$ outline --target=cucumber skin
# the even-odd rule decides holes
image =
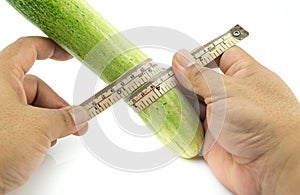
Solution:
[[[108,36],[118,34],[118,31],[111,25],[88,4],[83,0],[7,0],[10,4],[26,18],[38,27],[53,40],[91,69],[103,80],[107,83],[112,82],[129,69],[147,58],[145,54],[138,49],[133,49],[113,59],[114,61],[107,65],[106,62],[101,63],[102,60],[95,63],[94,61],[90,62],[85,61],[86,56],[96,46],[108,37]],[[135,48],[133,44],[132,44],[124,38],[125,42],[120,42],[114,47],[131,48]],[[103,66],[107,67],[103,70]]]
[[[87,3],[83,0],[5,0],[32,23],[41,29],[44,33],[88,67],[107,83],[112,82],[125,72],[137,64],[147,59],[146,55],[118,32],[115,28],[100,15]],[[152,131],[157,135],[158,139],[176,154],[184,158],[191,158],[198,155],[203,138],[203,131],[197,115],[193,109],[176,87],[168,92],[147,108],[138,114]],[[106,45],[106,40],[116,35],[117,39],[113,39],[113,43]],[[157,105],[163,106],[158,108]],[[163,117],[164,121],[160,121]]]

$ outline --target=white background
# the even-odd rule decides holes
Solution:
[[[223,33],[236,24],[239,24],[250,32],[250,36],[239,44],[260,62],[281,76],[293,90],[299,99],[300,95],[298,69],[299,65],[298,56],[300,41],[299,7],[297,1],[291,0],[267,0],[263,1],[259,0],[247,1],[243,0],[227,1],[221,0],[215,1],[211,0],[205,1],[196,0],[172,1],[153,0],[149,1],[134,0],[120,1],[88,0],[94,7],[116,27],[120,30],[124,30],[142,26],[161,26],[175,29],[187,34],[203,44]],[[33,195],[84,194],[192,194],[230,194],[215,178],[204,161],[200,159],[190,160],[179,159],[165,167],[151,172],[141,173],[130,173],[116,170],[107,166],[93,157],[83,145],[79,137],[69,137],[59,141],[57,145],[50,150],[43,165],[23,187],[8,194],[12,195],[29,194]],[[55,62],[50,60],[36,63],[31,72],[44,80],[65,99],[72,104],[75,79],[81,64],[74,59],[67,62]],[[35,35],[44,35],[38,29],[24,19],[4,1],[0,1],[0,49],[22,36]],[[99,117],[99,123],[115,124],[113,116],[101,122]]]

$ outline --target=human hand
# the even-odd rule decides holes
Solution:
[[[280,194],[284,193],[291,194],[299,192],[300,170],[300,151],[299,147],[300,139],[300,106],[298,101],[286,84],[275,74],[261,65],[239,47],[233,47],[224,53],[216,62],[224,75],[218,73],[208,68],[195,65],[195,60],[187,51],[183,50],[177,53],[173,59],[173,69],[180,83],[186,88],[199,96],[200,117],[206,132],[203,153],[205,159],[216,176],[225,186],[235,194]]]
[[[45,83],[37,77],[25,74],[31,67],[36,59],[41,60],[50,58],[56,60],[67,60],[72,57],[50,39],[38,37],[27,37],[18,40],[0,52],[0,155],[0,194],[8,192],[22,185],[42,162],[48,149],[55,144],[56,140],[71,134],[79,135],[84,134],[87,130],[87,112],[80,107],[72,107],[60,97]]]

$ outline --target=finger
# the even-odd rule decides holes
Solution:
[[[39,60],[51,58],[57,60],[67,60],[73,57],[51,40],[47,38],[41,37],[25,37],[19,39],[7,47],[1,52],[0,57],[0,65],[7,66],[11,68],[21,68],[24,74],[30,69],[33,64],[35,60],[39,59]]]
[[[206,116],[206,105],[203,101],[201,97],[200,100],[194,93],[190,92],[189,93],[185,91],[183,93],[185,97],[192,107],[194,108],[195,112],[198,116],[201,122],[203,122],[205,120]]]
[[[55,140],[51,142],[51,146],[52,148],[55,144],[56,146],[57,140]]]
[[[63,137],[76,133],[84,127],[88,120],[88,114],[86,110],[82,107],[77,107],[62,109],[48,109],[35,107],[31,107],[31,116],[36,122],[40,129],[44,134],[48,136],[48,137],[51,142]]]
[[[206,65],[205,66],[205,67],[210,68],[219,68],[219,64],[221,56],[218,57]]]
[[[203,122],[206,118],[206,105],[204,103],[200,102],[199,103],[199,109],[198,109],[200,113],[199,116],[201,122]]]
[[[210,151],[210,152],[204,155],[204,158],[215,175],[219,180],[222,184],[232,191],[235,192],[232,184],[234,183],[231,178],[230,171],[233,167],[233,163],[232,156],[226,151],[217,143],[216,143]]]
[[[43,81],[37,77],[32,75],[26,75],[24,79],[23,84],[27,100],[27,103],[34,106],[46,108],[50,108],[57,109],[69,106],[69,104],[63,99],[52,89]]]
[[[225,94],[223,79],[223,75],[220,74],[211,69],[198,65],[200,64],[195,64],[195,59],[185,50],[181,50],[174,55],[172,65],[173,63],[173,69],[176,76],[179,82],[186,88],[192,91],[201,96],[205,99],[207,105],[213,97],[218,98],[222,98]]]
[[[240,77],[240,78],[251,75],[255,72],[257,68],[262,67],[258,62],[242,49],[237,46],[235,46],[224,52],[219,61],[219,67],[225,75],[232,76]]]

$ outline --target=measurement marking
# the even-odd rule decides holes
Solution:
[[[128,100],[128,104],[137,112],[139,112],[146,108],[167,92],[177,86],[178,82],[171,68],[164,70],[158,67],[159,66],[150,59],[147,59],[125,73],[115,81],[113,82],[81,104],[79,105],[84,107],[88,110],[88,114],[91,119],[108,108],[121,99],[126,98]],[[237,25],[231,29],[231,30],[208,43],[203,46],[194,49],[190,52],[197,62],[204,66],[211,62],[218,57],[225,51],[233,46],[238,42],[248,36],[248,32],[238,25]]]

